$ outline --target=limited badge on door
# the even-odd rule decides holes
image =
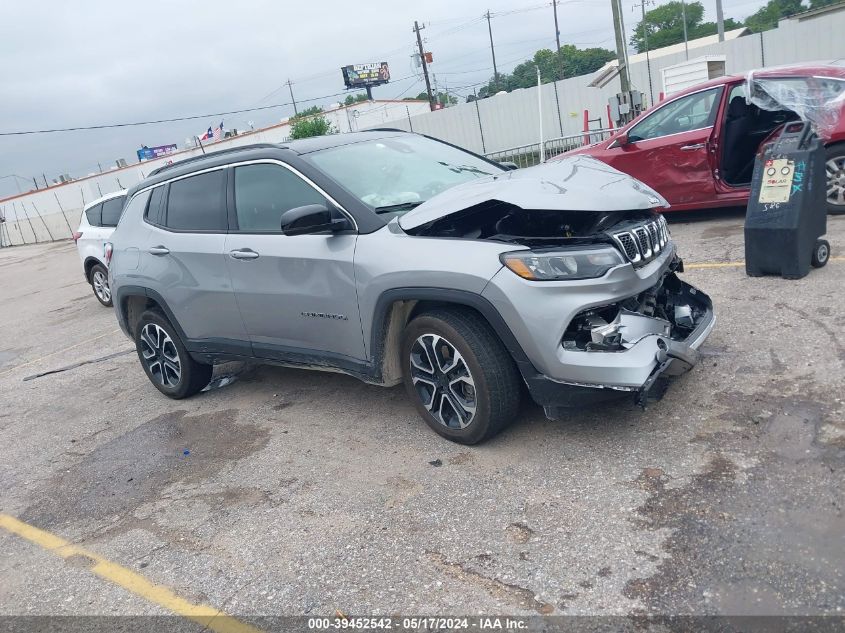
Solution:
[[[794,174],[794,164],[792,160],[786,159],[768,159],[764,167],[763,182],[761,188],[759,198],[759,203],[770,204],[783,203],[788,202],[791,192]]]

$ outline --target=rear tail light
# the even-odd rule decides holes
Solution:
[[[77,232],[73,232],[72,237],[73,241],[76,242],[83,236],[83,232],[75,231]]]
[[[106,242],[104,245],[104,257],[106,265],[110,265],[113,253],[113,244],[110,242]]]

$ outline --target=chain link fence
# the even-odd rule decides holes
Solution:
[[[607,139],[616,130],[610,129],[601,129],[545,140],[543,146],[546,160],[574,149],[602,141]],[[498,162],[511,162],[522,168],[533,166],[540,162],[540,143],[523,145],[496,152],[486,153],[485,157]]]

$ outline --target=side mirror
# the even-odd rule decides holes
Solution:
[[[623,133],[616,137],[616,138],[612,144],[608,149],[619,147],[629,144],[629,138],[627,133]]]
[[[519,165],[514,162],[510,161],[500,161],[499,164],[500,166],[509,171],[519,169]]]
[[[351,223],[344,217],[337,217],[339,214],[333,212],[323,204],[313,204],[290,209],[281,215],[281,231],[286,235],[290,236],[331,232],[336,232],[351,229]]]

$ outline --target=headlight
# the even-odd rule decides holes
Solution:
[[[611,268],[625,263],[620,253],[613,247],[600,247],[598,248],[560,249],[545,251],[519,251],[504,253],[499,257],[502,263],[513,272],[525,279],[538,281],[551,280],[575,280],[601,277]]]

